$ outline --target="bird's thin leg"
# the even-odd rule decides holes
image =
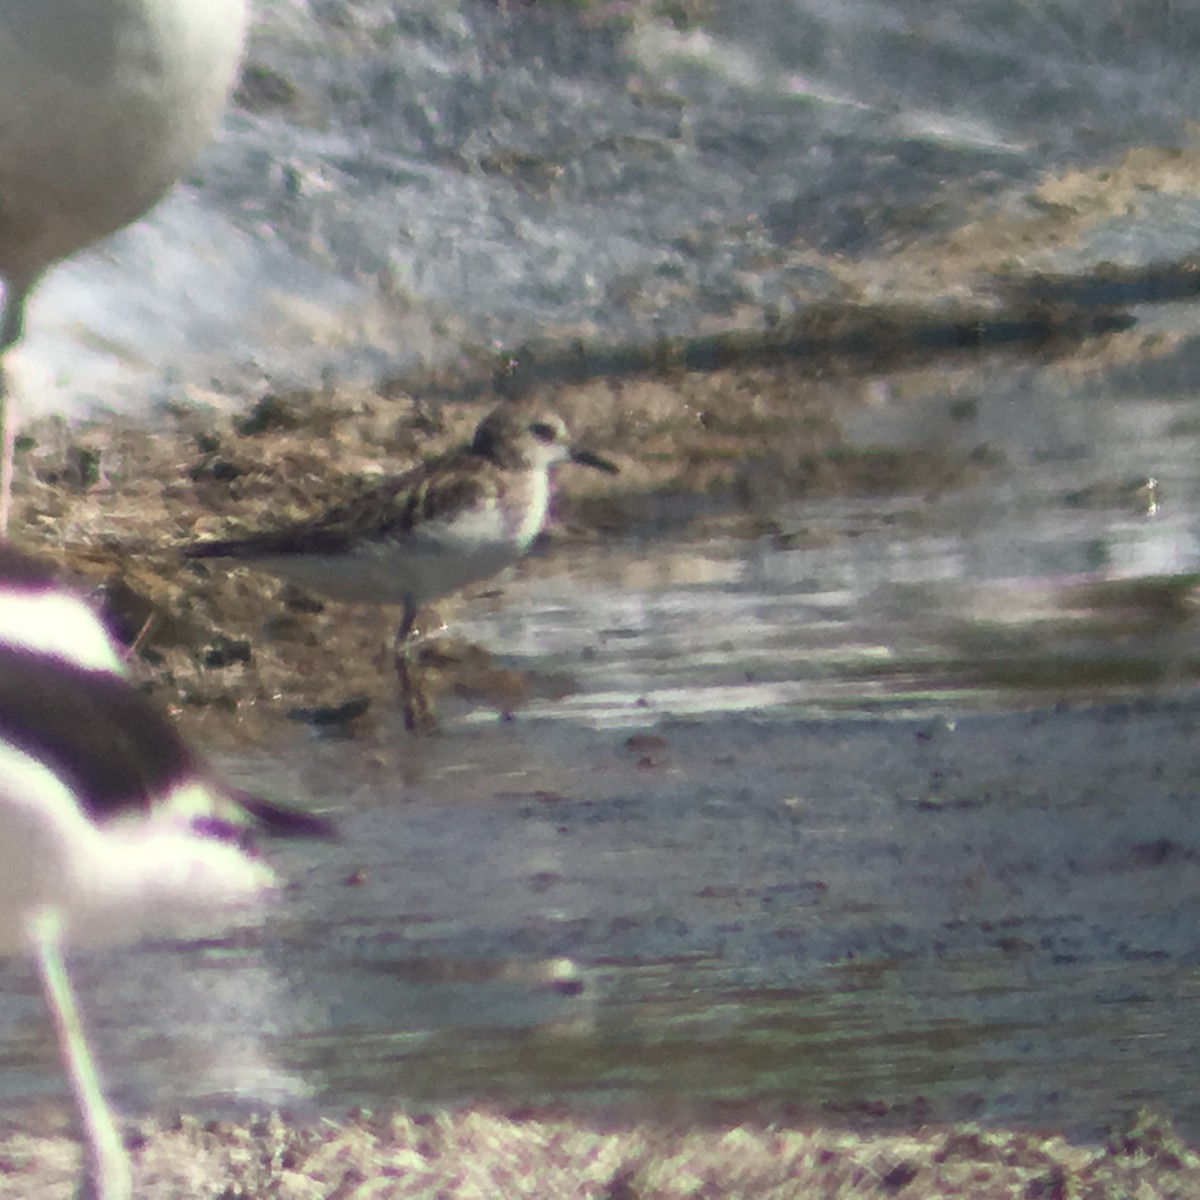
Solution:
[[[16,428],[15,396],[7,363],[8,354],[23,336],[26,303],[35,283],[35,278],[7,278],[5,288],[3,319],[0,323],[0,540],[7,536],[13,483]]]
[[[30,916],[26,927],[33,946],[46,1001],[55,1025],[61,1053],[82,1123],[84,1139],[84,1175],[76,1200],[131,1200],[132,1190],[130,1164],[112,1112],[105,1099],[83,1029],[62,952],[61,921],[57,910],[41,907]]]
[[[405,729],[410,732],[432,728],[433,718],[428,699],[415,675],[411,652],[411,643],[418,610],[414,604],[405,604],[403,616],[393,643],[394,664],[402,703]]]
[[[414,732],[421,728],[428,717],[428,707],[418,681],[414,676],[413,665],[406,647],[398,645],[396,650],[395,667],[403,711],[404,726],[407,731]]]

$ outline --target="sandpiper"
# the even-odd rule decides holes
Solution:
[[[522,400],[498,405],[480,422],[470,443],[377,485],[349,503],[303,522],[234,539],[196,543],[184,549],[191,558],[237,558],[337,600],[402,606],[402,618],[395,638],[396,666],[405,694],[405,720],[411,729],[419,722],[418,697],[407,669],[407,645],[421,607],[464,586],[488,578],[524,555],[547,522],[551,491],[550,469],[567,460],[613,474],[619,470],[612,462],[572,444],[566,425],[558,415]]]
[[[180,178],[209,139],[224,108],[241,52],[245,19],[244,0],[123,0],[119,3],[84,0],[5,0],[0,9],[0,279],[5,288],[0,326],[0,536],[6,531],[11,493],[14,431],[13,395],[4,370],[5,358],[22,337],[27,301],[48,267],[142,216]]]
[[[58,584],[52,569],[0,543],[0,953],[33,952],[78,1110],[85,1142],[85,1194],[100,1200],[127,1200],[131,1193],[129,1164],[113,1114],[106,1103],[81,1025],[63,956],[64,945],[94,945],[133,940],[145,929],[255,909],[276,889],[275,875],[253,852],[253,835],[330,836],[332,829],[319,819],[222,786],[145,694],[129,683],[117,645],[84,598]]]

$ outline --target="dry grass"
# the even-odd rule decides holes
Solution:
[[[910,1134],[857,1133],[832,1129],[778,1127],[664,1128],[646,1124],[602,1126],[568,1118],[516,1117],[466,1110],[416,1116],[398,1114],[294,1125],[276,1117],[241,1122],[180,1120],[173,1127],[149,1126],[132,1139],[137,1196],[150,1200],[193,1198],[277,1200],[576,1200],[835,1200],[842,1197],[948,1197],[1098,1200],[1121,1197],[1167,1200],[1200,1197],[1200,1157],[1181,1142],[1168,1123],[1143,1112],[1104,1144],[1077,1145],[1060,1136],[962,1126],[932,1126]],[[78,1166],[77,1146],[67,1138],[12,1134],[0,1143],[0,1196],[51,1200],[71,1195]]]

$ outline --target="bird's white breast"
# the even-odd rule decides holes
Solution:
[[[548,468],[531,472],[528,482],[529,491],[527,508],[515,529],[515,538],[523,552],[528,549],[533,540],[541,531],[546,521],[549,506],[550,492],[550,476]]]

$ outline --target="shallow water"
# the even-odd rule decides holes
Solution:
[[[80,976],[94,1034],[117,1094],[128,1108],[283,1103],[322,1110],[453,1102],[602,1104],[626,1113],[710,1111],[719,1102],[766,1114],[832,1107],[835,1119],[968,1117],[1091,1131],[1136,1102],[1156,1101],[1193,1131],[1200,1111],[1192,1069],[1200,975],[1193,917],[1200,874],[1194,836],[1194,744],[1200,705],[1193,700],[961,717],[776,720],[725,715],[650,725],[655,741],[628,742],[628,733],[534,720],[450,731],[410,759],[404,779],[363,772],[354,742],[324,742],[287,753],[288,769],[258,764],[250,777],[282,788],[300,777],[322,799],[341,797],[343,842],[277,855],[293,884],[263,935],[224,936],[205,946],[164,943],[90,962]],[[7,1007],[3,1075],[10,1114],[37,1092],[62,1093],[46,1032],[27,982],[17,1021]]]

